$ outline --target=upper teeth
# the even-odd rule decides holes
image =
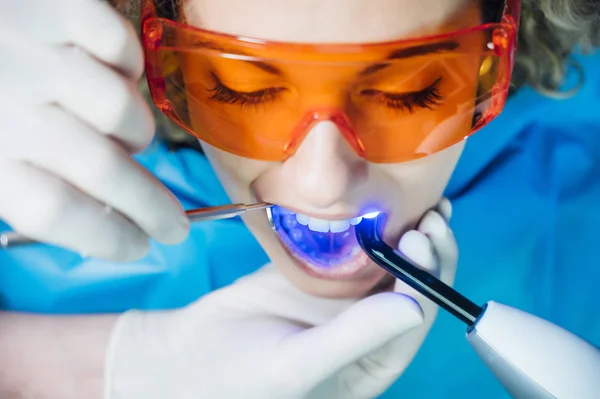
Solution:
[[[321,232],[325,233],[330,231],[333,233],[338,233],[346,231],[352,225],[357,225],[362,219],[362,217],[358,217],[346,220],[330,220],[315,218],[306,215],[300,214],[296,214],[296,218],[299,224],[306,226],[311,230],[317,232]]]

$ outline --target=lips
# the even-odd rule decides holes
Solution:
[[[348,278],[359,272],[369,264],[369,258],[361,249],[356,239],[354,226],[361,222],[361,216],[343,220],[331,220],[316,218],[289,210],[279,206],[274,206],[269,211],[270,220],[277,235],[284,247],[288,252],[306,272],[316,277],[323,278]]]

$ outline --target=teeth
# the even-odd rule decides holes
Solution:
[[[354,225],[358,225],[362,220],[362,217],[358,217],[350,219],[350,224]]]
[[[347,220],[338,220],[330,221],[328,220],[310,217],[299,213],[294,213],[282,207],[282,219],[286,226],[290,229],[294,227],[291,218],[295,217],[296,221],[301,225],[306,226],[312,231],[324,233],[331,231],[333,233],[342,233],[348,230],[351,225],[357,225],[362,221],[362,217],[357,217]]]
[[[306,226],[309,224],[310,217],[300,214],[296,214],[296,218],[299,224]]]
[[[322,232],[324,233],[329,231],[329,223],[331,223],[327,220],[319,219],[310,217],[308,226],[310,230],[318,232]]]
[[[329,228],[332,233],[339,233],[348,230],[348,229],[350,225],[350,221],[346,220],[342,220],[344,221],[330,221],[329,224]]]

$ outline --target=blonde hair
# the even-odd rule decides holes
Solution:
[[[560,90],[567,70],[571,66],[579,72],[580,84],[584,81],[583,72],[579,66],[570,56],[576,51],[589,52],[600,45],[600,0],[522,0],[521,19],[518,48],[512,82],[512,92],[526,85],[531,87],[544,95],[556,98],[564,98],[574,94],[580,85],[565,92]],[[159,129],[158,134],[166,136],[171,143],[177,144],[196,143],[195,139],[177,127],[161,113],[156,112]],[[140,7],[139,0],[109,0],[119,11],[138,25]],[[170,5],[175,9],[179,0],[161,0],[163,4]],[[145,83],[141,83],[141,89],[147,94],[148,89]]]

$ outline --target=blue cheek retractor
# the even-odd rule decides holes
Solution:
[[[349,225],[347,229],[339,232],[320,232],[311,230],[308,225],[299,223],[295,213],[276,205],[267,209],[268,219],[272,228],[288,250],[296,257],[318,267],[326,269],[342,265],[348,261],[360,251],[354,231],[356,225]]]

